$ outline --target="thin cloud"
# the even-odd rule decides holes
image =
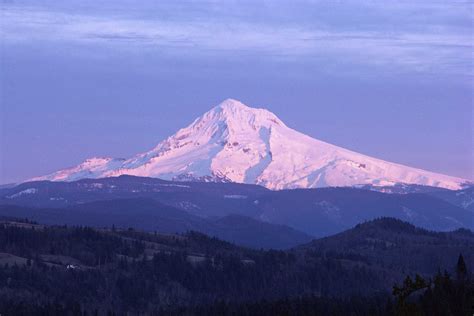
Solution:
[[[368,29],[367,25],[349,31],[344,27],[332,27],[326,23],[297,23],[253,22],[248,19],[237,19],[233,16],[227,19],[225,15],[217,17],[185,20],[183,19],[133,18],[122,15],[110,16],[96,16],[88,14],[53,11],[30,7],[2,6],[1,39],[5,46],[11,43],[20,43],[28,45],[38,45],[38,41],[61,44],[76,43],[87,45],[111,46],[115,49],[131,50],[158,49],[162,52],[168,51],[174,54],[190,55],[186,48],[191,48],[193,58],[234,54],[244,52],[267,56],[283,56],[287,59],[312,58],[324,58],[351,63],[405,67],[417,71],[431,71],[433,67],[440,71],[450,73],[471,74],[472,34],[464,29],[460,32],[457,28],[442,27],[436,25],[422,31],[416,28],[412,31],[402,26],[397,32],[389,31],[384,27]],[[406,5],[391,6],[391,12],[406,10]],[[443,14],[451,16],[455,14],[453,9]],[[367,5],[373,9],[373,5]]]

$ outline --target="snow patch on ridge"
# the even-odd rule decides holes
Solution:
[[[9,199],[14,199],[24,195],[35,194],[38,192],[38,189],[34,188],[30,188],[23,190],[15,194],[6,197]]]

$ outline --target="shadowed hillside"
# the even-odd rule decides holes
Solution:
[[[243,309],[265,308],[265,315],[271,310],[282,311],[286,308],[296,308],[302,302],[314,312],[331,315],[353,311],[356,305],[360,307],[360,315],[383,315],[392,308],[384,303],[390,301],[392,285],[402,283],[406,275],[420,274],[427,278],[431,276],[434,269],[453,271],[454,263],[460,252],[465,255],[467,270],[471,270],[474,242],[473,233],[466,230],[444,233],[433,233],[394,219],[384,218],[361,224],[350,230],[334,236],[313,241],[309,244],[287,251],[268,251],[247,249],[194,232],[183,234],[146,233],[129,229],[95,229],[84,227],[46,226],[26,221],[4,220],[0,225],[0,301],[0,311],[8,311],[13,314],[55,310],[60,314],[66,311],[85,311],[102,314],[113,311],[125,311],[170,314],[188,312],[192,315],[199,311],[217,313],[220,307],[224,314]],[[281,305],[281,300],[287,300],[285,305]],[[398,261],[392,262],[397,255]]]

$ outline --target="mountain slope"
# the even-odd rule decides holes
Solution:
[[[352,188],[323,188],[321,189],[305,189],[273,191],[263,195],[258,198],[259,219],[276,224],[284,224],[317,237],[327,236],[347,229],[361,222],[381,217],[391,217],[403,220],[426,229],[440,231],[447,231],[463,227],[474,229],[474,218],[471,212],[434,197],[422,194],[390,194]]]
[[[441,267],[445,267],[462,253],[469,267],[474,265],[474,234],[471,230],[461,229],[449,232],[434,232],[419,228],[408,223],[392,218],[381,218],[357,225],[353,228],[335,235],[315,240],[308,244],[298,247],[299,250],[306,251],[310,250],[319,255],[336,256],[350,260],[358,260],[373,263],[390,270],[407,271],[414,271],[427,274],[435,274]]]
[[[274,114],[264,109],[251,108],[235,100],[228,99],[198,118],[190,125],[160,143],[150,151],[128,159],[96,158],[89,159],[78,166],[34,179],[35,180],[70,181],[85,178],[95,178],[117,176],[125,174],[166,179],[234,182],[256,184],[262,185],[270,189],[305,188],[364,185],[389,186],[400,183],[425,185],[450,189],[458,189],[469,181],[384,161],[341,148],[307,136],[288,127]]]
[[[442,199],[452,204],[473,212],[474,216],[474,185],[465,189],[456,191],[446,190],[437,191],[429,192],[429,194],[440,199]]]
[[[262,248],[285,249],[311,241],[311,236],[284,225],[276,225],[239,215],[230,215],[217,219],[200,217],[148,198],[128,198],[97,201],[79,204],[66,208],[38,208],[9,205],[0,205],[0,216],[11,216],[19,218],[28,218],[44,224],[55,225],[82,225],[94,227],[109,227],[113,225],[118,228],[132,228],[147,231],[156,231],[169,234],[182,233],[189,231],[196,231],[244,246],[255,248]]]
[[[355,188],[329,188],[285,190],[273,191],[254,185],[230,183],[196,182],[181,182],[124,175],[123,176],[97,179],[86,179],[70,182],[55,182],[47,181],[24,183],[13,188],[0,190],[0,204],[6,204],[42,208],[65,208],[69,209],[89,203],[107,200],[130,199],[144,199],[153,200],[199,218],[215,219],[234,214],[250,217],[257,220],[280,225],[287,225],[295,229],[316,237],[325,236],[343,231],[361,222],[380,217],[394,217],[430,230],[447,231],[462,227],[474,229],[474,217],[471,210],[456,205],[427,193],[391,194]],[[130,207],[128,216],[135,222],[139,221],[139,203],[134,207]],[[466,190],[453,191],[443,190],[461,198]],[[110,216],[104,216],[105,221],[109,227],[115,218]],[[147,224],[148,219],[140,219]],[[119,202],[116,207],[122,207]]]

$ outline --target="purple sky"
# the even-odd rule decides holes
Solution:
[[[437,172],[473,179],[472,80],[472,12],[469,2],[385,1],[312,1],[222,2],[130,1],[58,1],[0,1],[1,14],[0,37],[1,44],[0,93],[0,183],[15,182],[77,164],[91,156],[129,157],[150,148],[226,98],[238,99],[250,106],[265,107],[277,114],[287,125],[316,138],[372,156]]]

